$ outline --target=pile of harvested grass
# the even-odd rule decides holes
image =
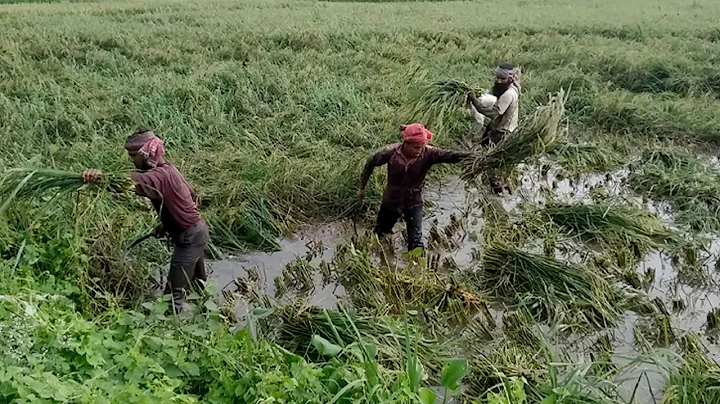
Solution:
[[[378,363],[391,370],[403,370],[406,363],[406,345],[410,348],[431,375],[437,376],[444,360],[452,356],[452,344],[426,337],[419,326],[406,322],[401,317],[385,316],[362,316],[344,311],[325,310],[298,302],[274,310],[279,321],[274,338],[278,344],[293,352],[312,357],[318,354],[312,350],[311,338],[316,334],[342,347],[361,342],[375,344],[378,348]]]
[[[574,266],[554,258],[525,252],[516,248],[494,243],[483,252],[481,284],[485,289],[490,290],[501,299],[510,298],[516,305],[527,308],[538,320],[559,319],[571,326],[601,328],[617,324],[622,313],[621,305],[623,298],[621,291],[606,278],[582,266]]]
[[[465,162],[462,176],[463,180],[471,180],[490,170],[507,171],[531,157],[552,150],[564,130],[562,123],[565,111],[566,93],[561,90],[554,95],[550,95],[549,103],[538,108],[533,115],[525,119],[520,123],[517,131],[507,136],[497,145],[486,152],[481,149],[477,150],[476,157]]]
[[[551,203],[546,206],[543,212],[552,221],[574,235],[596,241],[611,249],[620,246],[625,246],[632,249],[636,258],[641,258],[651,249],[663,245],[673,237],[673,233],[654,215],[625,206],[610,204],[565,204]]]

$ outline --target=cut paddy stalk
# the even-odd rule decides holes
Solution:
[[[87,184],[84,180],[82,174],[73,173],[60,170],[44,169],[12,169],[3,173],[0,183],[0,196],[2,203],[0,207],[0,214],[18,198],[31,198],[40,199],[44,197],[59,197],[67,195],[85,188],[105,189],[114,192],[120,192],[131,191],[135,188],[133,183],[126,173],[118,173],[106,174],[96,184]]]
[[[509,299],[516,305],[527,308],[539,320],[559,319],[574,328],[601,328],[617,324],[620,318],[625,300],[623,292],[613,281],[585,267],[571,265],[551,257],[528,253],[519,249],[494,242],[484,251],[482,264],[483,274],[479,276],[482,287],[502,299]]]
[[[467,105],[467,96],[470,91],[482,92],[459,79],[449,78],[448,79],[432,82],[423,87],[420,93],[416,98],[416,102],[411,108],[410,115],[413,120],[423,122],[428,127],[441,133],[445,132],[446,124],[458,112],[460,108]]]
[[[506,172],[530,158],[546,152],[554,148],[566,129],[563,124],[565,111],[566,93],[561,89],[557,94],[550,95],[548,104],[540,107],[530,116],[522,120],[516,132],[508,135],[497,145],[485,152],[481,147],[476,152],[476,156],[464,164],[464,170],[461,177],[465,180],[471,180],[490,170]]]
[[[85,189],[95,189],[115,194],[130,193],[134,192],[135,184],[125,172],[104,174],[98,182],[89,184],[84,181],[82,174],[59,170],[45,169],[13,169],[5,172],[0,180],[0,214],[17,200],[24,199],[69,201],[70,194]],[[205,217],[213,236],[213,243],[227,251],[234,252],[247,252],[248,245],[273,250],[279,249],[277,238],[279,231],[275,225],[275,221],[269,206],[269,201],[262,197],[248,199],[239,206],[225,209],[222,213],[209,212]]]
[[[570,234],[585,240],[597,242],[615,257],[616,262],[620,268],[627,268],[631,267],[653,249],[668,245],[668,241],[675,240],[674,234],[655,216],[647,212],[616,204],[568,204],[550,203],[543,210],[543,214]]]

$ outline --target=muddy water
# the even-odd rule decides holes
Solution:
[[[522,202],[543,203],[549,196],[567,202],[590,202],[594,192],[601,189],[605,194],[624,198],[642,204],[672,226],[673,214],[666,204],[644,201],[631,195],[625,184],[628,174],[627,170],[619,170],[606,174],[589,174],[573,178],[564,175],[562,169],[547,163],[520,169],[519,183],[512,194],[501,195],[499,199],[505,210],[510,211]],[[312,263],[331,260],[337,246],[350,240],[356,230],[360,232],[364,229],[354,227],[351,222],[337,222],[303,229],[281,241],[282,250],[274,253],[254,253],[237,259],[210,262],[211,279],[217,282],[218,288],[233,288],[233,279],[247,275],[247,269],[257,268],[261,276],[262,289],[271,296],[276,292],[272,280],[279,275],[288,263],[313,251],[318,252]],[[655,276],[648,293],[650,297],[661,299],[669,311],[673,309],[673,299],[681,299],[687,307],[673,316],[673,324],[678,334],[685,330],[698,332],[703,336],[707,312],[720,305],[720,293],[715,285],[719,284],[715,266],[720,249],[720,240],[715,240],[705,265],[716,284],[697,288],[677,282],[677,272],[669,258],[660,252],[652,252],[636,268],[642,275],[649,269],[654,270]],[[474,250],[480,245],[472,239],[482,232],[482,218],[472,209],[474,193],[466,190],[463,182],[454,177],[442,183],[428,185],[425,198],[429,201],[424,220],[423,231],[426,243],[433,223],[440,231],[450,224],[453,216],[462,220],[462,229],[453,236],[454,246],[434,250],[445,259],[451,259],[459,268],[470,268],[473,264]],[[635,313],[627,313],[622,324],[614,330],[602,332],[611,336],[618,363],[627,362],[627,356],[637,354],[633,332],[639,317]],[[310,299],[311,303],[331,309],[343,294],[342,288],[334,285],[323,286],[318,278]],[[662,393],[663,377],[644,367],[640,371],[649,371],[648,381],[643,383],[638,390],[642,402],[652,403]],[[720,349],[706,335],[702,340],[712,358],[720,360]],[[583,347],[589,347],[590,340],[574,341],[565,348],[582,356]],[[397,251],[403,250],[404,240],[398,236],[395,242]],[[396,233],[401,233],[402,222],[395,227]],[[428,249],[433,250],[431,242]]]
[[[233,259],[212,261],[208,264],[210,281],[215,281],[219,290],[234,290],[233,282],[236,278],[247,276],[249,269],[257,269],[260,275],[260,288],[271,297],[275,294],[274,278],[281,276],[283,269],[297,258],[305,257],[309,253],[315,252],[311,263],[316,265],[323,261],[331,261],[338,246],[349,241],[356,233],[367,231],[362,224],[348,221],[342,221],[302,228],[297,232],[280,240],[281,250],[273,253],[257,252]],[[425,240],[434,224],[440,231],[450,224],[453,215],[459,218],[467,218],[469,214],[466,191],[462,182],[456,177],[447,182],[429,185],[426,190],[426,197],[429,203],[423,222],[423,232]],[[464,224],[464,230],[453,239],[457,246],[448,250],[436,250],[442,259],[450,258],[461,267],[469,266],[472,260],[474,244],[467,242],[467,235],[480,229],[478,225]],[[331,308],[343,294],[342,285],[323,285],[318,275],[315,289],[309,297],[309,302],[321,307]],[[400,222],[395,227],[394,243],[396,251],[402,251],[404,247],[403,229],[404,223]]]

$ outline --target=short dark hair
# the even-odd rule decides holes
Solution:
[[[507,62],[503,62],[498,65],[499,68],[506,70],[512,70],[516,67],[511,63]]]

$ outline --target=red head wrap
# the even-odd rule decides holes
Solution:
[[[402,135],[405,142],[414,143],[429,143],[433,136],[433,133],[426,129],[422,124],[418,123],[414,123],[409,125],[401,125]]]
[[[159,138],[151,131],[148,131],[129,138],[125,146],[126,149],[130,152],[139,153],[145,157],[151,167],[155,167],[163,160],[165,151],[164,148],[163,141]]]

